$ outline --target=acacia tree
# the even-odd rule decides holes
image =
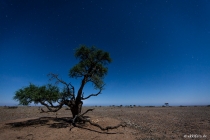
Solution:
[[[169,105],[169,103],[165,103],[165,106],[168,107]]]
[[[98,96],[103,89],[104,85],[103,78],[107,73],[109,69],[105,66],[111,62],[110,54],[94,47],[94,46],[89,48],[83,45],[75,50],[75,58],[79,59],[79,63],[69,70],[69,76],[72,78],[81,78],[81,84],[79,89],[77,93],[75,93],[75,89],[73,85],[64,81],[56,74],[51,73],[49,74],[50,80],[56,80],[56,83],[60,83],[64,85],[63,90],[60,90],[57,86],[50,84],[42,86],[37,86],[32,84],[19,90],[15,92],[14,100],[18,100],[20,105],[27,105],[31,103],[39,104],[39,103],[47,107],[48,110],[46,111],[42,109],[42,112],[56,112],[62,108],[65,105],[69,107],[72,114],[72,118],[71,122],[76,127],[78,122],[89,122],[90,124],[100,128],[101,130],[105,130],[117,128],[121,126],[125,126],[124,124],[120,124],[116,126],[111,127],[109,126],[104,128],[97,124],[84,117],[86,113],[94,109],[88,109],[85,113],[81,113],[82,109],[83,101],[93,96]],[[84,97],[83,87],[89,82],[93,83],[94,88],[98,90],[98,93],[92,94],[86,97]]]

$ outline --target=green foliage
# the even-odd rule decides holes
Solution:
[[[31,84],[28,86],[23,88],[16,91],[15,95],[13,99],[19,101],[19,104],[22,105],[28,105],[33,102],[36,104],[40,103],[41,102],[46,102],[51,103],[55,102],[61,98],[61,94],[58,87],[51,85],[50,84],[45,86],[40,86],[40,87],[33,84]]]
[[[84,77],[88,78],[87,79],[87,81],[91,81],[94,85],[95,88],[100,88],[104,85],[103,80],[104,76],[107,74],[108,70],[108,68],[104,66],[106,65],[112,61],[108,52],[105,52],[93,46],[89,48],[83,45],[75,50],[75,56],[78,60],[79,58],[79,63],[72,68],[69,72],[69,76],[73,78]]]

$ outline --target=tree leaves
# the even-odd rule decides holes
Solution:
[[[18,100],[20,105],[27,105],[31,103],[33,99],[33,96],[37,94],[38,88],[38,87],[32,84],[28,85],[30,86],[21,89],[17,91],[16,91],[15,95],[13,99],[16,100]]]
[[[62,94],[57,86],[54,86],[50,84],[46,85],[40,87],[33,84],[31,84],[28,86],[23,88],[16,91],[15,95],[13,99],[19,101],[19,104],[22,105],[28,105],[33,102],[36,104],[40,103],[40,101],[45,102],[52,103],[58,101],[61,97],[62,99]]]
[[[86,77],[88,79],[87,82],[92,82],[94,85],[94,87],[99,89],[104,85],[103,83],[103,79],[106,74],[107,74],[108,70],[108,68],[104,66],[106,65],[112,61],[108,52],[105,52],[93,46],[89,48],[84,45],[83,45],[76,49],[75,54],[75,56],[78,60],[79,58],[79,63],[72,68],[69,72],[69,76],[73,78],[84,77],[82,78]]]

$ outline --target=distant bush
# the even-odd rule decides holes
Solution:
[[[8,109],[17,109],[19,107],[15,106],[8,106]]]
[[[162,105],[162,107],[167,107],[164,105]]]
[[[210,107],[210,105],[207,105],[207,107]]]
[[[144,106],[147,107],[156,107],[154,106]]]
[[[179,107],[186,107],[188,106],[184,106],[180,105]]]

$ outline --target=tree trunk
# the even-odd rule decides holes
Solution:
[[[80,87],[77,94],[76,100],[72,103],[70,109],[71,107],[71,110],[73,118],[75,118],[75,116],[80,114],[82,109],[83,102],[81,101],[82,97],[80,96],[82,96],[82,92],[85,84],[86,84],[87,79],[86,75],[83,79]],[[77,122],[80,121],[77,117],[75,121]]]
[[[73,120],[77,114],[78,115],[81,113],[82,109],[83,102],[81,101],[77,103],[75,101],[75,105],[74,103],[70,108],[71,108],[71,112],[73,117]],[[76,122],[81,121],[77,118],[76,118]]]

